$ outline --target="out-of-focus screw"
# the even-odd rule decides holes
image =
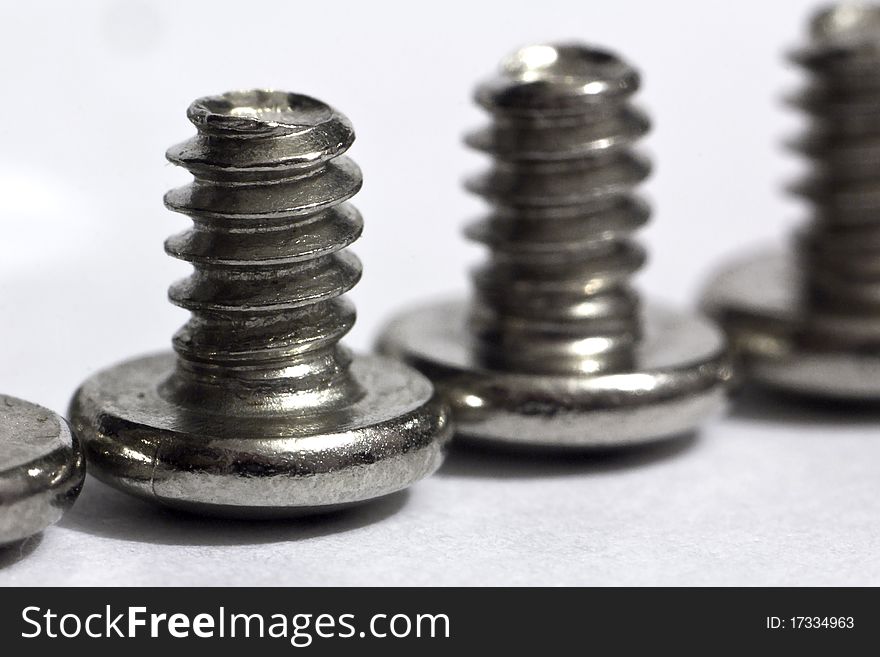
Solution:
[[[465,437],[510,443],[558,446],[611,446],[646,441],[687,432],[721,405],[729,372],[724,338],[709,321],[653,306],[642,310],[629,279],[643,265],[643,251],[631,239],[631,233],[644,224],[650,211],[632,189],[649,174],[649,164],[631,148],[649,128],[647,118],[629,103],[640,82],[636,71],[612,53],[579,44],[530,45],[504,60],[499,74],[477,87],[476,101],[492,115],[492,125],[469,136],[467,143],[493,157],[492,170],[471,180],[467,187],[493,204],[491,215],[467,229],[468,236],[490,247],[490,261],[474,273],[474,301],[436,304],[406,313],[393,320],[380,340],[380,349],[413,365],[428,375],[452,403],[458,431]]]
[[[808,45],[794,53],[793,60],[810,72],[811,84],[793,102],[810,116],[811,128],[794,146],[814,163],[812,174],[794,189],[813,206],[812,221],[798,234],[791,252],[765,251],[736,262],[717,274],[707,287],[702,306],[723,325],[740,360],[744,378],[760,385],[802,395],[855,400],[880,399],[880,189],[877,185],[880,160],[880,5],[844,4],[817,12],[812,21]]]
[[[60,519],[75,501],[82,487],[85,475],[85,464],[80,444],[63,418],[44,408],[15,398],[0,395],[0,545],[16,542],[37,533]]]
[[[333,507],[392,493],[433,472],[441,462],[443,445],[450,433],[446,405],[435,396],[429,380],[408,367],[381,357],[354,356],[338,342],[355,321],[354,307],[341,296],[360,279],[360,262],[344,249],[361,235],[361,215],[347,201],[361,188],[361,171],[343,154],[355,140],[351,124],[342,114],[314,98],[285,92],[254,90],[198,99],[187,111],[199,134],[168,151],[167,159],[192,171],[195,181],[165,195],[166,207],[191,216],[195,227],[166,241],[167,253],[193,264],[194,274],[170,288],[171,301],[193,312],[190,320],[173,339],[175,353],[135,359],[99,373],[84,383],[71,402],[71,420],[85,444],[91,470],[99,478],[126,491],[170,505],[208,513],[253,516],[285,515],[304,509]]]

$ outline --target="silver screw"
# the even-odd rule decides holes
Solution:
[[[813,173],[794,190],[813,205],[813,218],[797,237],[790,252],[766,250],[731,264],[709,282],[702,306],[724,326],[742,363],[743,376],[761,385],[793,393],[854,400],[880,398],[880,195],[876,186],[880,130],[880,6],[849,3],[823,10],[812,19],[809,44],[793,54],[793,60],[810,72],[810,86],[793,101],[811,117],[811,128],[794,147],[814,162]]]
[[[450,433],[446,405],[435,397],[429,380],[410,368],[381,357],[354,356],[338,342],[355,321],[354,308],[342,295],[357,283],[362,269],[356,257],[343,250],[360,236],[363,221],[355,208],[346,202],[361,188],[361,170],[343,154],[355,140],[351,122],[333,108],[308,96],[276,91],[254,90],[198,99],[187,112],[198,135],[168,151],[167,159],[192,171],[195,181],[165,195],[167,208],[190,215],[195,227],[166,241],[166,252],[193,264],[194,274],[170,288],[170,300],[192,312],[191,320],[173,337],[175,356],[169,353],[132,360],[102,372],[85,382],[72,401],[70,419],[85,443],[92,473],[123,490],[170,505],[203,512],[252,516],[282,515],[304,509],[333,507],[392,493],[435,471],[442,459],[442,448]]]
[[[45,408],[8,396],[0,395],[0,545],[16,542],[35,534],[59,520],[75,501],[81,489],[85,475],[85,466],[81,446],[64,419]]]
[[[723,402],[723,385],[729,376],[724,339],[705,319],[650,306],[643,312],[629,279],[643,265],[644,255],[630,235],[647,221],[648,209],[632,189],[649,174],[649,163],[633,151],[633,143],[649,129],[646,117],[629,103],[640,82],[636,71],[612,53],[577,43],[523,47],[503,61],[499,74],[477,87],[476,101],[491,114],[492,124],[468,137],[469,144],[494,158],[490,172],[472,179],[467,187],[492,203],[493,213],[467,230],[468,236],[490,247],[490,261],[474,273],[474,301],[435,304],[401,315],[387,327],[379,348],[423,370],[453,404],[458,432],[470,438],[537,445],[602,446],[641,442],[689,431]]]

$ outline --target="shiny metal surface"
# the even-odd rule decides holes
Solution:
[[[352,503],[395,492],[436,470],[442,459],[442,448],[450,433],[446,406],[435,397],[429,381],[413,370],[381,358],[354,356],[338,342],[355,322],[354,308],[342,295],[360,279],[360,261],[344,249],[360,235],[363,220],[348,200],[361,188],[359,167],[343,155],[355,138],[350,122],[334,109],[310,97],[278,91],[254,90],[198,99],[187,112],[198,135],[168,150],[167,159],[192,171],[195,181],[165,194],[167,208],[190,215],[195,226],[165,242],[168,254],[192,263],[193,275],[171,286],[169,299],[192,312],[191,320],[173,337],[175,353],[132,360],[95,375],[80,388],[71,404],[71,420],[84,441],[93,474],[115,486],[165,504],[208,513],[259,516],[282,515]]]
[[[740,359],[741,369],[752,382],[785,391],[837,399],[869,400],[880,398],[880,323],[873,318],[854,315],[830,315],[814,312],[806,302],[803,292],[805,273],[798,268],[798,261],[792,254],[780,251],[764,251],[736,262],[717,274],[710,283],[704,304],[708,312],[719,319],[729,333],[733,349]]]
[[[381,350],[402,358],[428,375],[454,408],[457,432],[464,437],[500,442],[568,447],[610,447],[676,436],[691,430],[723,406],[725,393],[718,379],[727,375],[725,367],[725,343],[713,325],[704,319],[650,306],[646,309],[643,338],[639,341],[631,369],[597,374],[547,374],[504,371],[487,368],[476,355],[465,302],[449,302],[416,309],[393,320],[383,337]]]
[[[818,12],[811,22],[809,43],[791,56],[811,76],[808,86],[792,102],[809,116],[810,128],[792,147],[812,162],[811,173],[792,190],[811,204],[813,214],[805,227],[796,235],[790,250],[757,254],[726,267],[707,286],[702,307],[722,323],[738,353],[745,378],[788,392],[855,400],[880,398],[880,195],[877,190],[877,164],[880,153],[880,5],[847,3]]]
[[[525,47],[504,60],[497,75],[477,87],[476,101],[491,114],[491,124],[469,135],[466,143],[492,157],[492,168],[468,181],[468,188],[491,203],[491,214],[468,228],[466,235],[490,248],[489,261],[474,272],[474,298],[467,304],[437,305],[407,313],[392,321],[380,342],[380,349],[420,368],[446,392],[454,408],[459,432],[472,438],[543,445],[602,446],[648,441],[690,430],[722,403],[724,385],[730,375],[724,341],[717,329],[701,318],[665,311],[643,312],[631,279],[645,261],[644,252],[631,235],[648,220],[649,208],[633,189],[649,174],[649,162],[635,150],[635,143],[649,128],[648,118],[630,102],[639,85],[638,72],[611,52],[578,44],[548,44]]]
[[[0,395],[0,545],[15,542],[37,533],[59,520],[76,499],[81,489],[85,474],[85,466],[81,448],[64,419],[42,407],[8,396]]]

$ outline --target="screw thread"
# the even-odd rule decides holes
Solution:
[[[357,258],[343,249],[359,238],[363,222],[355,207],[345,202],[361,188],[361,170],[343,154],[355,140],[352,125],[343,115],[311,97],[281,92],[254,90],[198,99],[189,108],[188,117],[197,128],[196,136],[168,150],[168,161],[186,168],[195,176],[192,183],[168,192],[164,200],[167,208],[189,215],[194,227],[165,241],[167,254],[193,264],[193,274],[169,288],[170,301],[192,312],[191,318],[172,338],[178,367],[163,387],[163,393],[181,403],[241,412],[303,411],[344,406],[360,396],[360,389],[349,373],[350,353],[338,343],[355,322],[355,310],[342,295],[358,282],[362,268]]]
[[[633,190],[649,173],[650,165],[632,146],[649,128],[649,119],[629,102],[640,83],[637,71],[611,53],[579,45],[535,45],[516,52],[502,63],[500,74],[477,87],[476,101],[491,114],[491,125],[468,136],[467,144],[493,157],[490,171],[468,180],[467,187],[493,205],[490,215],[467,228],[468,237],[489,247],[490,260],[474,272],[475,299],[470,316],[479,356],[493,367],[517,371],[557,373],[612,371],[631,367],[634,348],[640,337],[639,297],[631,285],[632,275],[645,264],[645,252],[631,238],[632,233],[646,223],[650,210]]]
[[[809,130],[792,147],[811,161],[811,173],[792,190],[808,201],[813,209],[809,224],[797,237],[800,256],[804,264],[805,293],[810,306],[827,313],[859,316],[876,314],[880,307],[880,138],[880,6],[865,4],[841,4],[818,13],[812,21],[809,45],[793,54],[792,59],[806,70],[811,78],[808,87],[792,102],[809,116]]]

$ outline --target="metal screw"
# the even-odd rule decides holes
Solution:
[[[171,301],[193,312],[190,321],[173,337],[175,356],[169,353],[132,360],[102,372],[85,382],[72,400],[71,421],[85,443],[91,471],[102,480],[129,492],[170,505],[204,512],[253,516],[282,515],[303,509],[333,507],[392,493],[435,471],[442,459],[442,448],[450,433],[446,405],[435,396],[429,380],[410,368],[381,357],[354,356],[338,342],[356,320],[353,306],[341,296],[356,284],[362,271],[358,259],[344,249],[359,237],[363,223],[357,209],[345,202],[361,188],[360,169],[343,154],[355,140],[351,124],[342,114],[314,98],[285,92],[254,90],[198,99],[187,111],[199,134],[167,151],[167,159],[192,171],[195,181],[164,196],[167,208],[191,216],[195,227],[166,241],[167,253],[193,264],[193,275],[169,288]]]
[[[855,400],[880,398],[880,195],[875,185],[880,152],[876,141],[880,133],[880,75],[880,6],[845,4],[816,13],[811,24],[810,44],[793,54],[793,60],[810,72],[812,84],[793,102],[811,117],[811,129],[794,147],[813,161],[813,174],[793,190],[813,205],[813,219],[797,237],[792,252],[766,251],[736,262],[719,273],[708,285],[702,306],[723,324],[742,363],[743,376],[759,384],[794,393]]]
[[[705,319],[650,306],[643,312],[629,279],[643,265],[643,252],[629,236],[648,219],[648,208],[632,191],[649,173],[649,164],[632,150],[633,143],[648,130],[648,120],[628,102],[640,83],[637,72],[609,51],[576,44],[526,46],[503,61],[499,74],[478,87],[475,100],[492,115],[492,125],[467,137],[467,143],[493,157],[494,165],[487,174],[473,178],[467,187],[493,204],[491,215],[467,229],[467,235],[491,249],[490,261],[474,273],[475,295],[472,303],[442,303],[414,310],[393,320],[380,340],[380,349],[421,369],[446,395],[454,408],[458,432],[466,437],[511,443],[569,446],[606,446],[645,441],[689,431],[723,402],[723,385],[729,376],[724,339]]]
[[[16,542],[37,533],[60,519],[72,505],[79,494],[85,475],[85,465],[80,444],[63,418],[44,408],[12,397],[0,395],[0,545]]]

